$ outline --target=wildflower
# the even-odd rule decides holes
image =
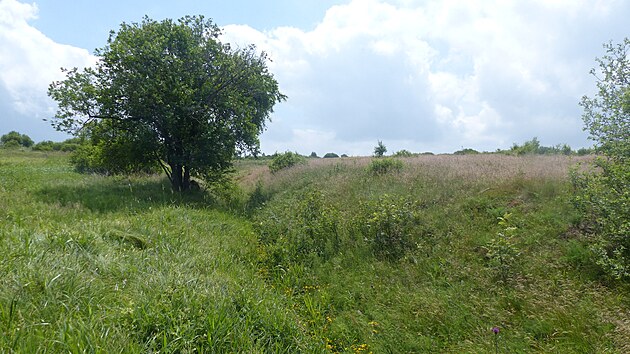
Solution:
[[[496,326],[492,328],[492,332],[496,335],[499,334],[500,330],[500,328]]]

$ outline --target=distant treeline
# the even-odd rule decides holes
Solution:
[[[0,147],[5,148],[29,148],[35,151],[63,151],[68,152],[75,151],[82,143],[82,138],[71,138],[61,142],[56,142],[47,140],[36,143],[27,135],[14,131],[8,132],[10,133],[5,134],[0,137]]]
[[[496,153],[519,156],[526,155],[577,155],[581,156],[595,153],[594,148],[581,148],[575,151],[568,144],[560,144],[553,146],[542,146],[536,136],[532,139],[521,144],[514,143],[510,149],[498,149],[493,152],[480,152],[471,148],[464,148],[453,153],[456,155],[466,155]],[[59,142],[47,140],[36,143],[26,134],[21,134],[15,131],[12,131],[0,137],[0,148],[29,148],[35,151],[58,151],[71,152],[76,151],[79,147],[85,143],[85,139],[79,138],[72,138]],[[391,157],[411,157],[423,155],[435,155],[431,152],[416,153],[403,149],[392,154]],[[263,159],[274,159],[279,155],[286,154],[277,152],[270,155],[263,154],[255,157],[251,156],[241,156],[236,158],[252,159],[250,158]],[[323,158],[330,158],[349,157],[345,154],[339,154],[332,152],[328,152],[323,155]],[[305,158],[320,158],[315,151],[308,155],[301,155],[295,152],[295,156],[301,156]]]

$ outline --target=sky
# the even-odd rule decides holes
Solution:
[[[265,132],[261,135],[261,149],[266,153],[294,151],[307,155],[315,151],[320,157],[328,152],[352,155],[370,155],[381,140],[391,153],[403,149],[415,152],[451,152],[464,148],[488,151],[508,148],[536,137],[546,146],[566,143],[576,149],[593,145],[582,128],[580,97],[596,93],[595,78],[588,73],[596,65],[595,58],[604,55],[603,43],[617,43],[630,34],[630,1],[624,0],[476,0],[267,0],[196,1],[130,0],[44,0],[34,1],[0,0],[0,135],[12,130],[27,134],[36,141],[67,139],[67,135],[55,131],[45,120],[54,116],[57,106],[46,94],[49,83],[64,77],[60,69],[95,65],[94,49],[105,46],[110,31],[117,29],[122,22],[140,22],[144,14],[156,20],[200,14],[213,19],[223,30],[222,41],[241,46],[253,44],[270,55],[269,67],[288,100],[277,105]]]

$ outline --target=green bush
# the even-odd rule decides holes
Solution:
[[[630,49],[630,38],[626,38],[621,44],[615,45],[611,43],[605,45],[606,55],[597,59],[599,69],[592,69],[591,73],[598,78],[597,85],[598,93],[592,98],[585,96],[580,103],[584,110],[583,120],[592,140],[596,142],[596,151],[603,155],[595,160],[595,170],[589,173],[575,174],[572,178],[575,190],[574,202],[593,231],[591,248],[596,257],[596,262],[609,275],[618,279],[630,279],[630,138],[630,85],[627,79],[630,75],[627,53]],[[604,74],[602,78],[596,76],[600,72]]]
[[[49,140],[47,140],[39,142],[32,147],[33,150],[38,151],[49,151],[58,150],[57,145],[57,144],[59,144]]]
[[[413,157],[414,155],[413,153],[407,150],[403,149],[398,151],[392,156],[397,157]]]
[[[9,140],[9,141],[2,143],[1,147],[7,149],[16,149],[22,147],[18,141],[14,140]]]
[[[478,151],[471,148],[464,148],[466,149],[459,150],[453,153],[456,155],[475,155],[480,153]]]
[[[362,232],[365,239],[370,245],[373,252],[376,256],[383,259],[396,260],[404,256],[407,251],[413,248],[414,244],[414,236],[418,231],[419,219],[416,213],[417,209],[416,203],[407,200],[403,198],[396,198],[385,195],[377,201],[363,205],[364,217]]]
[[[397,159],[391,158],[377,158],[372,160],[368,166],[368,171],[376,175],[381,175],[386,174],[392,172],[400,172],[404,166],[403,162]]]
[[[499,281],[504,282],[511,278],[515,271],[515,266],[520,253],[515,243],[514,238],[518,229],[510,222],[511,214],[507,213],[499,219],[499,226],[503,227],[502,231],[497,232],[496,237],[486,244],[487,256],[489,262],[489,266],[494,272]]]
[[[291,167],[305,162],[305,158],[297,153],[288,151],[281,154],[276,154],[273,158],[269,165],[269,170],[273,173],[277,172],[283,169]]]
[[[324,158],[339,158],[339,155],[335,153],[329,152],[330,153],[326,153],[323,157]]]
[[[121,140],[112,142],[71,146],[66,143],[65,147],[74,149],[71,156],[70,161],[78,172],[83,173],[116,174],[142,173],[151,174],[159,171],[158,163],[154,159],[149,159],[142,147]],[[126,144],[126,148],[119,147]]]
[[[302,194],[297,203],[293,202],[266,208],[262,213],[256,216],[256,220],[254,224],[257,228],[260,242],[263,247],[263,256],[261,260],[267,267],[287,266],[291,264],[308,262],[315,257],[327,258],[337,253],[340,248],[339,227],[339,213],[336,208],[325,202],[322,194],[317,191],[309,191]]]

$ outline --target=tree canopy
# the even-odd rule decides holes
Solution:
[[[377,157],[383,157],[387,150],[386,146],[384,145],[382,141],[379,140],[377,144],[374,149],[374,156]]]
[[[0,137],[0,145],[7,147],[31,147],[34,143],[32,139],[28,135],[24,134],[20,134],[20,133],[16,131],[12,131],[6,134],[5,134]]]
[[[630,49],[630,38],[625,38],[622,43],[615,45],[611,43],[604,45],[606,53],[603,57],[595,59],[600,67],[591,69],[591,74],[596,77],[598,91],[594,97],[584,96],[580,104],[584,109],[583,119],[585,124],[585,128],[590,134],[590,138],[595,141],[600,152],[611,158],[627,160],[630,155],[630,59],[627,54]]]
[[[157,163],[164,169],[174,189],[179,191],[190,189],[190,176],[199,176],[211,181],[221,177],[230,169],[234,154],[249,152],[256,155],[259,151],[259,135],[263,131],[275,104],[287,98],[279,92],[278,84],[267,68],[267,54],[257,52],[255,47],[235,48],[219,41],[220,28],[201,16],[188,16],[176,21],[171,20],[155,21],[146,16],[141,23],[122,24],[118,31],[112,31],[105,47],[95,50],[99,60],[94,68],[64,70],[66,79],[50,84],[49,94],[58,104],[59,108],[51,123],[56,129],[87,137],[105,159],[116,154],[125,156],[107,162],[115,165],[118,160],[125,164],[138,164]]]

